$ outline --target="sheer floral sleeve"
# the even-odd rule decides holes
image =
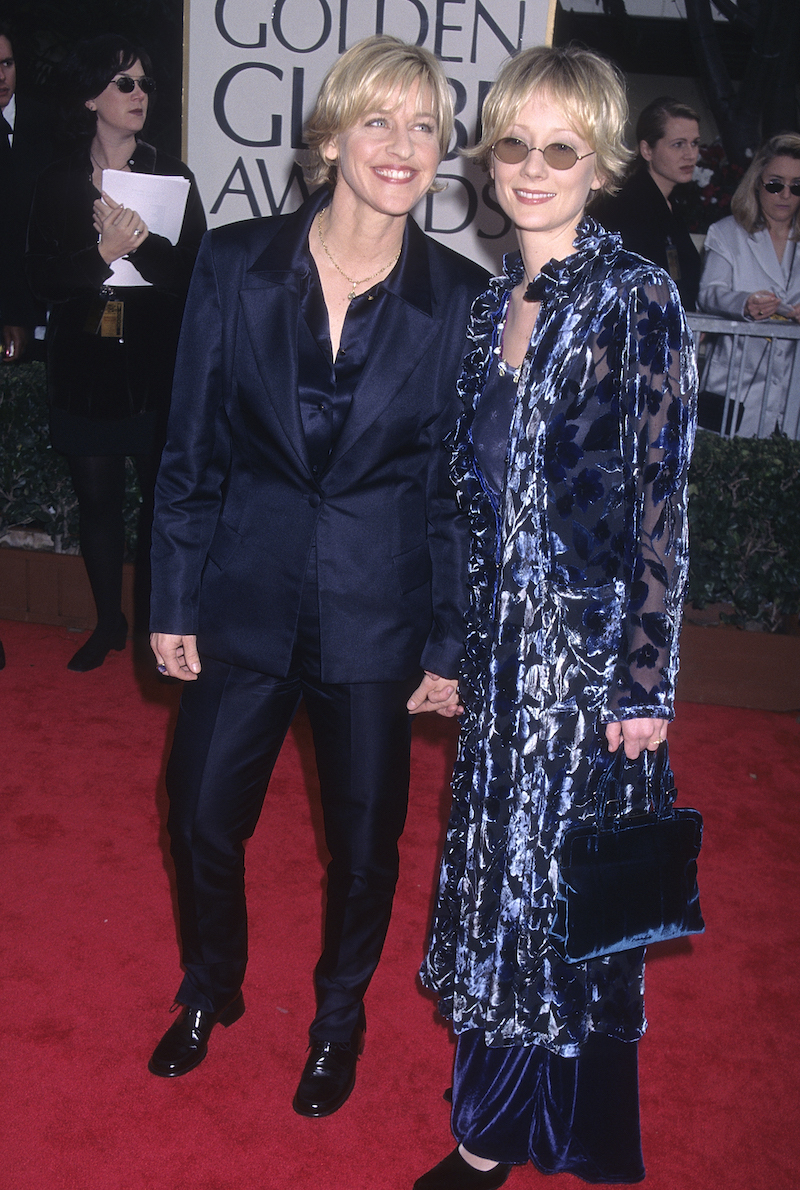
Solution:
[[[623,471],[626,489],[630,492],[632,517],[627,567],[630,577],[617,666],[602,715],[603,721],[645,717],[671,717],[677,666],[682,603],[688,568],[687,501],[687,473],[693,443],[696,366],[692,340],[675,290],[666,283],[640,286],[630,291],[621,360],[620,400],[623,431]]]

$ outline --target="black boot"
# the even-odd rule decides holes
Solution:
[[[67,664],[69,670],[77,672],[87,672],[101,666],[110,650],[120,651],[125,650],[128,632],[127,618],[120,612],[116,623],[109,627],[98,624],[89,639],[80,647]]]

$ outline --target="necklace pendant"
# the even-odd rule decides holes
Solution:
[[[356,296],[355,287],[348,293],[347,297],[348,297],[349,302],[350,301],[354,300],[355,296]]]

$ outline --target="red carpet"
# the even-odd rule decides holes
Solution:
[[[368,1035],[355,1092],[340,1113],[324,1121],[302,1120],[290,1110],[313,1009],[311,970],[319,948],[323,857],[307,728],[301,719],[284,749],[260,826],[248,852],[252,958],[245,989],[247,1014],[229,1030],[216,1029],[206,1062],[174,1083],[149,1076],[146,1059],[170,1019],[166,1013],[179,980],[168,861],[165,857],[163,763],[178,691],[157,685],[147,669],[135,670],[130,649],[87,676],[66,672],[65,663],[84,637],[56,628],[5,622],[0,627],[9,663],[0,675],[3,883],[1,1187],[16,1190],[408,1190],[416,1177],[452,1148],[442,1091],[449,1084],[452,1049],[447,1031],[416,983],[447,800],[446,781],[453,744],[452,724],[430,718],[416,728],[410,821],[403,841],[401,878],[386,952],[367,999]],[[798,850],[800,807],[800,725],[793,716],[683,703],[670,738],[681,803],[699,807],[707,823],[700,878],[707,933],[651,953],[648,974],[649,1031],[641,1047],[643,1138],[649,1190],[787,1190],[798,1185]],[[566,1175],[548,1179],[530,1167],[512,1172],[508,1187],[574,1190],[583,1184]]]

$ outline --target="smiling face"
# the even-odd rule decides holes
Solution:
[[[581,159],[566,171],[549,167],[540,151],[530,152],[521,164],[508,165],[492,157],[490,172],[493,179],[499,204],[515,226],[522,247],[527,239],[542,245],[546,255],[561,259],[573,252],[577,225],[581,219],[591,191],[601,186],[591,145],[570,126],[563,111],[544,95],[531,97],[520,109],[515,122],[503,131],[503,136],[514,137],[539,151],[552,143],[570,146]]]
[[[800,207],[800,196],[793,196],[787,186],[800,183],[800,161],[788,156],[778,156],[769,161],[761,175],[761,182],[757,192],[761,209],[769,224],[792,224]],[[781,182],[785,186],[779,194],[773,194],[764,189],[764,183]]]
[[[352,126],[333,137],[323,150],[325,158],[337,164],[336,199],[386,215],[405,216],[428,190],[434,180],[440,159],[438,125],[428,90],[418,84],[405,95],[395,92],[376,108],[367,111]]]
[[[16,68],[14,58],[13,49],[7,37],[0,35],[0,111],[7,106],[16,89]]]
[[[668,198],[675,185],[691,181],[699,155],[700,140],[699,125],[695,120],[678,117],[667,117],[664,127],[664,134],[652,147],[644,140],[640,142],[639,149],[642,156],[647,163],[648,170],[664,196]]]
[[[137,84],[130,93],[120,92],[113,79],[100,94],[86,102],[86,107],[97,113],[99,131],[122,133],[130,135],[140,132],[144,125],[148,109],[148,97]],[[141,62],[137,60],[129,69],[121,69],[115,73],[114,80],[126,76],[136,80],[141,79],[145,74]]]

